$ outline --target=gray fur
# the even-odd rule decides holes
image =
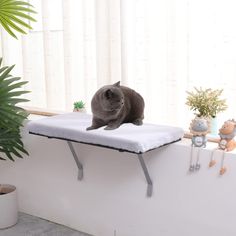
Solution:
[[[92,125],[86,129],[89,130],[96,129],[106,125],[105,130],[112,130],[117,128],[123,123],[132,123],[136,125],[142,125],[144,117],[144,101],[141,95],[129,88],[124,86],[120,86],[120,81],[112,85],[107,85],[99,89],[95,94],[92,99],[91,105],[93,116]]]

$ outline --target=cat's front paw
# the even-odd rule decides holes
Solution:
[[[135,126],[136,125],[139,126],[143,124],[143,123],[142,119],[137,119],[132,122]]]
[[[88,127],[86,129],[87,131],[95,129],[97,129],[93,126]]]
[[[104,130],[113,130],[118,128],[120,126],[114,126],[116,125],[112,126],[109,126],[109,125],[105,127]]]

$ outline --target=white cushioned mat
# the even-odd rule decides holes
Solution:
[[[51,138],[57,138],[89,144],[102,146],[115,149],[122,151],[126,151],[136,153],[142,153],[179,140],[183,137],[184,133],[183,129],[176,127],[152,124],[144,124],[141,126],[137,126],[130,123],[122,124],[118,129],[112,130],[104,130],[104,127],[94,130],[86,131],[86,128],[90,126],[92,121],[92,116],[84,113],[76,112],[59,115],[28,122],[28,131],[33,134],[45,136]]]

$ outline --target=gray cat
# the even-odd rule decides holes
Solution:
[[[92,99],[91,105],[93,116],[92,125],[86,129],[89,130],[96,129],[106,125],[105,130],[112,130],[117,128],[123,123],[132,123],[136,125],[142,125],[144,117],[144,101],[141,95],[129,88],[124,86],[120,86],[120,81],[112,85],[107,85],[99,89],[95,94]]]

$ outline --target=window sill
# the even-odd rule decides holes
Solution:
[[[66,113],[66,111],[60,111],[49,109],[45,109],[36,107],[32,107],[22,106],[22,108],[24,108],[29,114],[43,116],[50,116]]]

